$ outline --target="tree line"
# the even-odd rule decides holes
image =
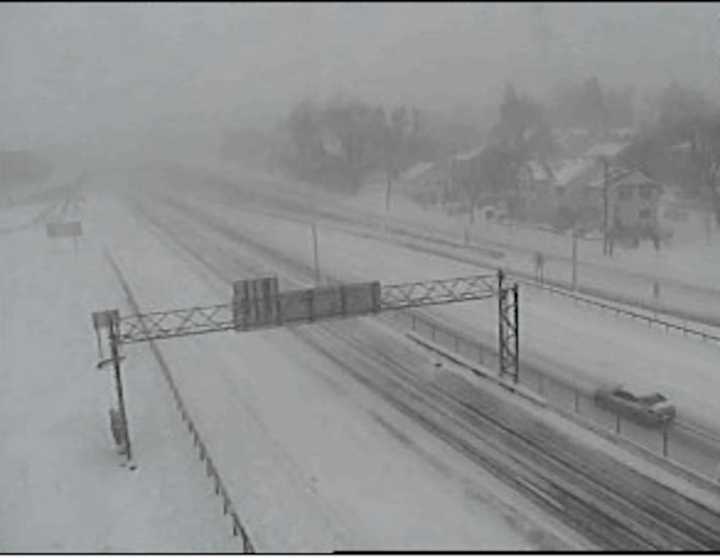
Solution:
[[[701,92],[673,81],[651,101],[646,119],[641,124],[633,142],[620,156],[628,166],[641,170],[649,176],[661,182],[677,185],[691,198],[698,199],[712,207],[716,221],[720,225],[720,192],[717,187],[720,170],[720,106]]]
[[[423,115],[417,107],[398,106],[388,109],[356,99],[337,97],[323,104],[305,100],[293,107],[286,121],[289,143],[284,162],[285,166],[302,179],[334,184],[349,192],[356,192],[370,175],[382,175],[387,180],[395,180],[401,172],[416,162],[424,160],[432,160],[436,154],[435,146],[426,131]]]
[[[517,170],[532,160],[543,166],[552,175],[551,161],[567,157],[574,157],[616,128],[634,128],[634,140],[620,155],[621,162],[661,182],[679,184],[692,196],[700,196],[711,202],[720,224],[720,193],[716,185],[720,172],[720,109],[700,92],[674,82],[647,99],[644,114],[639,111],[640,104],[633,87],[615,88],[602,84],[596,76],[586,80],[562,85],[543,101],[535,99],[508,83],[489,117],[479,123],[477,111],[459,107],[451,114],[440,117],[437,112],[406,105],[386,107],[354,98],[338,95],[325,102],[306,100],[296,103],[274,130],[244,134],[247,153],[260,150],[270,166],[279,167],[297,178],[338,188],[350,193],[355,192],[369,179],[392,181],[417,162],[448,160],[450,155],[484,144],[480,153],[453,171],[456,184],[472,208],[484,197],[506,196],[518,187]],[[573,129],[584,133],[586,139],[562,139]],[[243,145],[243,132],[226,145]]]

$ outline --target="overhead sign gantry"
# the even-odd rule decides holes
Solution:
[[[101,360],[97,367],[113,364],[118,409],[111,412],[113,434],[129,463],[132,457],[122,386],[120,345],[232,330],[242,332],[334,319],[376,314],[383,311],[494,298],[498,299],[498,350],[500,376],[512,376],[517,383],[519,372],[519,300],[517,283],[506,285],[503,270],[497,273],[440,280],[384,285],[377,281],[283,291],[279,290],[277,276],[237,281],[233,285],[233,297],[231,303],[144,313],[121,317],[116,309],[96,312],[92,316]],[[102,359],[102,336],[110,351],[110,358]]]

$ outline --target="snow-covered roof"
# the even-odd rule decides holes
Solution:
[[[592,159],[582,158],[563,160],[554,170],[555,178],[558,185],[566,186],[591,170],[592,170],[596,163]]]
[[[621,151],[630,144],[627,142],[604,142],[593,145],[585,154],[585,157],[599,157],[597,156],[614,157]]]
[[[576,127],[577,128],[567,128],[564,132],[565,134],[572,135],[589,135],[590,131],[584,128],[580,128]]]
[[[690,150],[692,145],[690,141],[686,141],[674,145],[670,147],[671,152],[672,151],[681,152]]]
[[[646,175],[640,171],[634,170],[621,178],[614,184],[619,185],[637,186],[641,185],[659,185],[659,183],[653,180]]]
[[[633,135],[634,135],[635,131],[633,128],[629,127],[624,127],[622,128],[617,128],[610,130],[610,134],[622,137],[629,137]]]
[[[542,164],[537,161],[532,160],[527,162],[527,167],[530,172],[532,179],[536,181],[540,181],[551,180],[553,177],[549,175],[546,169]]]
[[[323,148],[326,152],[333,155],[340,156],[343,154],[343,150],[342,145],[339,139],[335,136],[331,134],[324,134],[322,138],[322,142]]]
[[[640,171],[616,167],[609,169],[608,182],[614,186],[629,186],[650,185],[659,186],[661,185]],[[603,172],[598,172],[598,175],[589,183],[589,187],[594,188],[602,188],[605,184]]]
[[[454,159],[460,161],[465,161],[473,159],[482,153],[485,148],[485,144],[480,146],[466,152],[459,154],[453,156]]]
[[[435,163],[431,162],[419,162],[404,172],[402,178],[405,180],[413,180],[417,178],[435,166]]]

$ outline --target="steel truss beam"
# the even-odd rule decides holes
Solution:
[[[118,338],[120,343],[135,343],[153,340],[209,333],[234,329],[233,313],[231,303],[218,305],[161,311],[133,315],[120,318],[120,332]]]
[[[485,299],[495,296],[496,288],[494,284],[495,276],[491,274],[486,274],[452,279],[417,282],[393,285],[383,285],[381,292],[381,310],[390,310],[430,305]]]
[[[229,330],[235,329],[232,303],[218,305],[162,311],[133,315],[120,318],[118,341],[125,344],[141,342]],[[467,277],[390,285],[383,285],[381,289],[381,310],[394,310],[429,305],[487,299],[495,296],[497,289],[494,283],[495,275],[486,274]]]

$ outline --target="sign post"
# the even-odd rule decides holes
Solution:
[[[74,251],[75,255],[77,255],[78,243],[78,238],[83,234],[81,222],[77,221],[72,222],[54,223],[46,223],[46,235],[50,238],[58,238],[69,237],[73,239]]]
[[[105,331],[110,345],[110,359],[101,359],[97,366],[100,370],[109,364],[113,364],[114,380],[118,409],[110,409],[110,424],[113,437],[120,448],[121,452],[126,458],[126,464],[131,471],[137,467],[132,460],[132,451],[129,433],[120,365],[122,358],[119,354],[119,329],[120,319],[118,310],[107,310],[109,311],[94,312],[92,315],[94,328],[97,336],[99,352],[102,356],[102,350],[100,340],[101,331]]]

